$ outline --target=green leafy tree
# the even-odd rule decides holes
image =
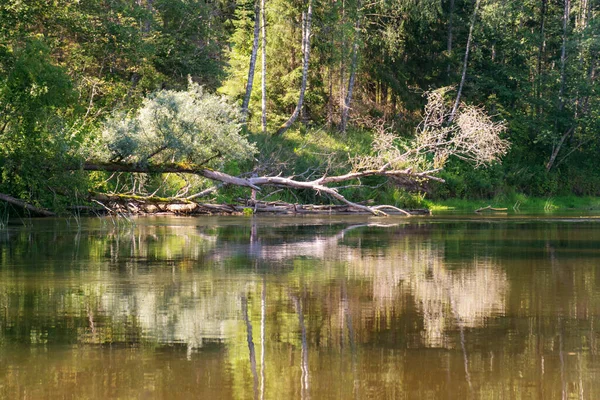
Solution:
[[[77,132],[69,122],[71,120],[69,107],[74,97],[71,82],[65,70],[52,62],[48,47],[38,40],[30,39],[21,43],[15,42],[9,46],[0,46],[0,191],[18,196],[25,199],[44,199],[52,198],[52,191],[63,191],[65,182],[72,183],[63,169],[70,148],[77,147],[80,138]]]
[[[129,116],[117,113],[105,123],[102,138],[108,154],[100,155],[114,161],[142,164],[151,162],[155,164],[166,163],[188,163],[201,165],[220,166],[226,160],[234,159],[243,160],[252,156],[256,150],[241,134],[240,113],[237,108],[229,103],[222,97],[207,92],[200,86],[190,81],[188,91],[161,90],[150,95],[144,100],[141,108]]]

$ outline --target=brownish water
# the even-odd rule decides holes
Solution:
[[[130,222],[96,218],[68,223],[64,220],[33,221],[29,226],[12,225],[0,231],[0,398],[13,399],[192,399],[520,399],[600,399],[599,329],[600,307],[600,220],[590,217],[447,217],[423,218],[143,218]]]

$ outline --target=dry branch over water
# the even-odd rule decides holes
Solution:
[[[330,212],[360,212],[383,216],[388,215],[389,211],[406,215],[411,213],[391,205],[383,205],[371,206],[350,201],[340,193],[337,188],[328,185],[354,180],[369,176],[400,177],[409,178],[413,180],[433,180],[444,182],[441,178],[433,176],[430,171],[415,174],[411,169],[403,170],[389,170],[385,167],[375,170],[368,170],[333,176],[323,176],[317,179],[309,181],[303,181],[297,180],[292,177],[268,176],[245,178],[236,177],[220,172],[196,166],[175,164],[142,166],[116,162],[110,163],[90,162],[83,165],[83,169],[87,171],[101,171],[147,173],[165,173],[170,172],[191,173],[209,179],[227,184],[251,188],[257,190],[264,186],[271,186],[295,189],[310,189],[320,194],[325,194],[345,204],[341,209],[333,206],[318,210],[311,206],[299,206],[285,203],[285,213]],[[206,213],[223,212],[228,213],[240,211],[249,206],[239,206],[239,211],[234,206],[208,205],[194,202],[187,198],[164,198],[110,194],[92,195],[92,199],[106,205],[107,202],[114,205],[123,204],[128,212],[144,212],[153,213],[158,211],[180,213]],[[276,207],[269,203],[252,202],[256,212],[284,212],[284,210]],[[164,205],[162,209],[157,204]],[[389,210],[384,213],[383,209]]]

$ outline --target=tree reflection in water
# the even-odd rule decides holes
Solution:
[[[599,241],[600,231],[579,234],[559,226],[521,233],[507,224],[495,227],[466,225],[444,226],[416,222],[381,225],[367,222],[357,224],[271,221],[264,225],[258,220],[195,225],[168,220],[113,229],[91,223],[80,230],[19,228],[7,233],[0,249],[1,344],[6,351],[0,354],[3,396],[19,391],[60,394],[69,389],[79,397],[126,396],[137,386],[156,396],[165,393],[182,396],[200,392],[212,397],[261,398],[380,398],[437,396],[450,392],[452,397],[501,397],[594,394],[592,357],[596,350],[594,319],[600,312],[596,283],[600,275],[593,258],[576,262],[556,244],[566,242],[585,247],[584,240]],[[59,376],[95,381],[96,385],[61,385],[52,377]],[[41,348],[49,350],[48,357],[22,356]],[[116,383],[106,378],[107,371],[126,377]],[[139,363],[140,374],[119,372]],[[163,367],[165,362],[178,372],[170,375]],[[510,250],[491,246],[500,240]],[[106,357],[121,348],[130,352]],[[79,346],[68,352],[62,346],[67,344]]]

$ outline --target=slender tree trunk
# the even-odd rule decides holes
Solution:
[[[146,8],[148,12],[148,17],[144,20],[141,28],[142,34],[142,38],[147,38],[151,30],[152,21],[154,12],[153,4],[154,0],[146,0]],[[131,84],[129,88],[125,97],[126,101],[128,102],[136,89],[141,77],[139,73],[136,70],[132,75],[130,80]],[[143,3],[139,0],[138,0],[137,5],[141,7]]]
[[[301,30],[302,34],[301,53],[304,59],[306,48],[305,34],[306,30],[306,13],[307,12],[303,11],[301,17]]]
[[[450,77],[451,67],[451,63],[452,65],[451,59],[453,43],[453,16],[454,12],[455,0],[450,0],[450,3],[448,19],[447,45],[447,52],[449,60],[447,67],[447,76]]]
[[[341,0],[341,8],[340,33],[341,37],[340,46],[340,56],[339,79],[339,95],[340,123],[344,107],[345,95],[345,88],[346,46],[346,42],[345,27],[346,19],[345,0]]]
[[[558,142],[554,147],[548,162],[546,166],[546,171],[549,172],[554,164],[559,153],[566,139],[572,134],[574,128],[570,128],[563,134]]]
[[[262,97],[261,102],[262,116],[261,120],[262,124],[262,130],[265,134],[267,130],[267,111],[266,107],[267,101],[266,76],[267,76],[266,53],[267,40],[266,39],[266,17],[265,0],[261,0],[261,8],[262,42],[262,64],[261,81]]]
[[[476,0],[475,6],[471,20],[468,37],[463,64],[461,79],[459,86],[455,103],[453,107],[449,118],[449,122],[452,122],[455,116],[457,110],[459,106],[463,88],[466,77],[466,74],[470,49],[472,38],[474,25],[475,25],[477,13],[481,0]]]
[[[333,121],[333,70],[332,66],[334,61],[332,57],[328,65],[328,91],[327,114],[327,124],[328,128],[331,128]],[[334,36],[334,32],[332,28],[330,44],[332,50],[335,48]]]
[[[566,64],[566,49],[568,30],[568,26],[570,11],[570,0],[564,0],[563,29],[563,34],[561,50],[561,64],[560,83],[558,101],[558,114],[562,113],[565,102],[564,97],[566,78],[565,68]],[[552,153],[546,166],[546,171],[549,172],[553,167],[555,160],[566,140],[572,133],[574,129],[571,127],[562,135],[558,143],[553,148]],[[560,128],[557,120],[555,123],[557,129],[561,129]]]
[[[285,133],[297,119],[303,106],[304,98],[307,84],[310,50],[311,23],[312,15],[312,0],[308,0],[308,10],[306,16],[306,25],[302,40],[303,40],[304,55],[303,60],[302,80],[298,102],[292,114],[288,120],[276,133],[277,136]]]
[[[254,36],[252,49],[247,82],[246,91],[242,105],[242,117],[244,122],[246,122],[248,112],[248,108],[251,94],[253,86],[254,75],[256,63],[256,59],[258,50],[260,27],[260,4],[258,0],[255,0],[255,13]]]
[[[541,8],[540,13],[540,42],[538,51],[537,66],[537,82],[536,95],[539,100],[541,98],[542,86],[542,61],[545,50],[546,39],[545,38],[545,17],[547,9],[547,0],[542,0]],[[541,107],[542,106],[538,105],[537,110],[538,116],[541,112]]]
[[[146,4],[147,10],[148,10],[150,14],[149,18],[146,19],[144,23],[144,30],[143,28],[144,33],[149,33],[151,29],[152,14],[153,15],[154,14],[154,10],[153,5],[154,0],[147,0]]]
[[[564,96],[566,77],[565,73],[566,59],[566,49],[568,30],[568,26],[570,10],[570,0],[564,0],[563,30],[562,44],[561,49],[561,70],[560,79],[559,100],[559,104],[558,106],[559,112],[563,110],[564,106]]]
[[[345,97],[342,111],[340,131],[346,132],[347,124],[349,115],[350,105],[352,98],[355,79],[358,61],[358,56],[359,38],[358,38],[360,26],[360,19],[358,19],[356,23],[356,29],[353,46],[352,53],[352,57],[350,75],[348,83],[348,87],[346,97]]]
[[[302,28],[301,30],[303,39],[302,42],[302,46],[301,50],[302,58],[304,61],[306,50],[306,43],[305,37],[306,33],[307,13],[303,11],[301,19],[302,23]],[[305,118],[304,108],[300,108],[300,112],[299,117],[302,122]]]

